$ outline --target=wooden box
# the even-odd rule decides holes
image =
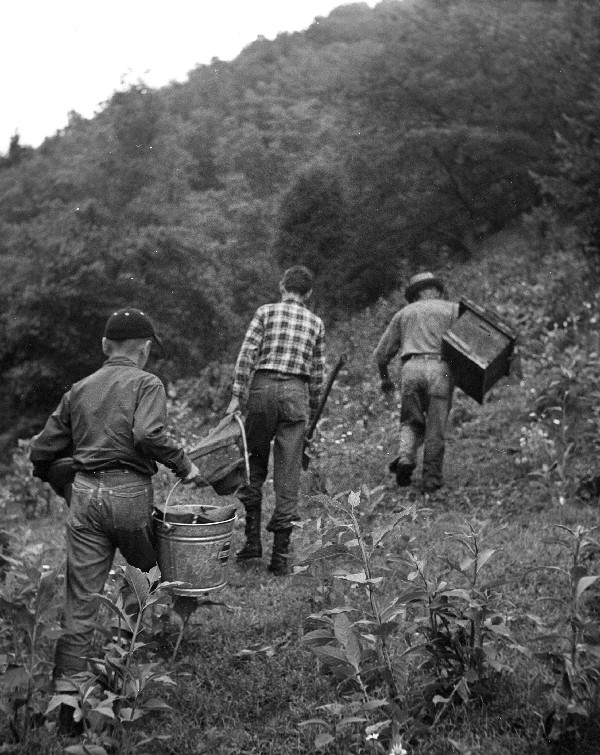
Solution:
[[[517,336],[514,331],[495,316],[467,299],[461,299],[459,303],[459,319],[444,335],[442,341],[442,356],[450,365],[457,386],[479,403],[483,403],[484,396],[500,378],[509,374],[511,357]]]

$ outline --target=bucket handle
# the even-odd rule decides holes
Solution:
[[[178,485],[182,483],[182,479],[178,479],[175,483],[170,490],[165,501],[165,505],[163,511],[163,517],[162,522],[163,528],[167,531],[171,531],[175,526],[167,521],[167,508],[169,501],[171,497]]]
[[[244,424],[239,411],[235,411],[232,415],[239,425],[242,441],[246,478],[246,482],[249,482],[250,475],[249,456],[247,446]],[[166,517],[168,504],[173,494],[178,486],[183,483],[183,479],[178,479],[170,490],[165,501],[165,504],[163,512],[164,523],[167,524],[167,520]]]
[[[232,414],[239,426],[242,440],[242,444],[244,457],[245,470],[246,478],[246,483],[249,484],[250,476],[250,472],[249,457],[246,438],[244,423],[238,410]]]
[[[183,483],[183,479],[178,479],[172,487],[169,492],[167,496],[163,510],[163,524],[166,530],[168,531],[174,528],[175,525],[167,521],[167,508],[170,500],[177,487]]]

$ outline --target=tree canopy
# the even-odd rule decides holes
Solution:
[[[157,368],[168,378],[192,374],[216,358],[232,361],[253,308],[276,295],[280,271],[289,264],[307,263],[316,273],[316,307],[332,318],[375,302],[419,267],[468,258],[476,240],[544,201],[576,216],[589,237],[597,233],[598,122],[599,8],[586,0],[566,4],[529,0],[384,0],[372,9],[363,3],[343,5],[302,32],[255,40],[231,63],[218,60],[196,67],[185,82],[154,90],[141,83],[115,93],[93,119],[72,112],[68,126],[34,149],[21,145],[15,135],[0,162],[0,330],[0,362],[5,429],[17,413],[46,411],[70,383],[100,363],[99,341],[106,316],[115,307],[130,304],[148,308],[170,346]]]

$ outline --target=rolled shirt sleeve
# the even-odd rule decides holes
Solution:
[[[243,406],[247,402],[251,380],[255,368],[260,347],[263,339],[265,328],[260,308],[255,314],[248,328],[236,362],[234,381],[232,392],[238,399]]]
[[[33,475],[43,480],[52,462],[64,455],[72,447],[72,440],[70,408],[70,392],[66,392],[62,398],[57,408],[48,419],[42,431],[31,439],[30,454],[30,460],[33,465]]]
[[[315,417],[323,389],[325,377],[325,335],[323,323],[321,323],[315,343],[312,360],[309,382],[309,404],[310,422]]]
[[[399,351],[401,347],[402,343],[400,323],[400,313],[397,313],[392,319],[382,336],[374,352],[374,359],[379,367],[386,367]]]

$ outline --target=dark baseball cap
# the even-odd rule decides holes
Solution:
[[[111,314],[106,323],[104,333],[104,337],[111,340],[116,341],[135,339],[154,339],[159,346],[162,347],[162,342],[156,334],[154,327],[149,317],[143,311],[133,308],[123,308]]]

